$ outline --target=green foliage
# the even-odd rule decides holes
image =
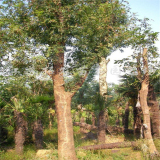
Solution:
[[[86,81],[83,85],[75,95],[72,99],[72,106],[73,108],[77,108],[77,104],[81,104],[84,105],[82,106],[91,104],[94,102],[94,98],[96,97],[94,97],[97,93],[98,91],[99,93],[99,85],[98,83],[93,81],[94,82],[90,82],[92,83]]]
[[[116,89],[116,91],[122,95],[123,96],[125,96],[129,98],[137,98],[138,94],[138,92],[140,89],[140,83],[136,76],[134,75],[130,75],[126,74],[122,76],[121,83]]]
[[[33,57],[34,69],[37,71],[42,71],[44,67],[45,68],[47,66],[47,62],[48,62],[46,58],[43,56],[40,55],[38,56]]]
[[[48,102],[48,104],[52,102],[53,104],[54,97],[44,96],[46,95],[42,96],[38,96],[40,95],[33,97],[30,98],[29,102],[34,103],[38,103],[47,104]]]
[[[29,124],[39,118],[42,119],[44,124],[48,124],[48,117],[49,111],[52,115],[54,110],[50,108],[54,108],[53,86],[53,84],[49,81],[41,81],[31,77],[19,76],[21,77],[10,77],[10,78],[7,83],[3,83],[3,84],[0,88],[0,103],[1,111],[0,120],[0,124],[5,124],[4,127],[10,126],[11,125],[14,129],[14,120],[15,122],[14,115],[14,111],[17,110],[24,113],[27,117],[28,124]]]
[[[21,73],[24,73],[26,69],[34,64],[34,68],[38,71],[42,71],[45,66],[54,69],[53,64],[57,63],[57,55],[61,52],[66,51],[68,46],[73,48],[66,61],[72,60],[73,64],[69,63],[71,70],[83,67],[88,70],[95,64],[99,62],[101,56],[105,57],[109,55],[111,52],[119,47],[127,45],[127,39],[129,35],[129,30],[125,28],[129,23],[128,19],[129,13],[129,9],[126,4],[118,1],[105,1],[103,2],[98,0],[88,1],[58,1],[44,0],[43,2],[38,0],[27,1],[17,0],[13,1],[3,0],[2,11],[0,15],[1,23],[1,28],[3,28],[0,33],[4,35],[4,33],[7,34],[7,38],[3,37],[4,44],[3,46],[6,56],[9,52],[15,57],[12,62],[13,66],[19,69]],[[33,56],[36,49],[37,48],[39,52],[39,56]],[[33,58],[33,64],[31,62],[30,58]],[[40,53],[41,50],[43,54]]]
[[[111,51],[115,50],[116,48],[121,46],[126,45],[126,40],[129,34],[129,31],[125,29],[128,22],[127,19],[128,13],[127,6],[126,6],[122,4],[118,1],[111,2],[107,0],[105,4],[100,1],[96,1],[90,2],[88,0],[88,3],[82,5],[82,10],[79,10],[78,14],[83,14],[83,15],[80,20],[79,29],[81,34],[80,35],[76,35],[75,45],[77,48],[77,50],[72,56],[75,66],[79,67],[83,65],[88,67],[89,68],[100,61],[100,57],[105,57],[111,54]]]
[[[30,97],[27,101],[28,108],[27,106],[26,110],[26,114],[27,112],[28,117],[30,120],[31,122],[31,120],[34,121],[38,119],[45,120],[47,119],[48,121],[48,112],[50,111],[49,107],[53,105],[54,99],[54,98],[47,95],[40,95],[42,96],[37,95],[36,96]]]
[[[116,60],[115,63],[121,65],[124,72],[131,74],[136,75],[139,81],[141,82],[143,79],[145,72],[143,61],[143,55],[142,53],[144,48],[147,48],[147,57],[149,68],[149,74],[151,74],[157,70],[157,66],[159,66],[157,60],[158,56],[159,56],[157,47],[155,45],[155,41],[157,40],[159,32],[153,32],[151,27],[150,26],[149,22],[148,24],[149,19],[147,18],[143,19],[145,20],[138,19],[135,17],[134,16],[135,20],[130,25],[130,26],[132,29],[132,36],[131,36],[129,41],[130,45],[134,51],[132,55],[130,57],[122,59],[123,60]]]

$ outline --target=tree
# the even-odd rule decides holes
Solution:
[[[4,104],[3,103],[2,118],[5,118],[6,114],[8,118],[7,119],[8,123],[9,123],[14,126],[15,134],[15,147],[16,153],[21,154],[23,153],[23,145],[25,141],[28,129],[28,125],[27,123],[25,110],[26,106],[25,107],[26,96],[30,94],[24,85],[24,82],[21,78],[17,79],[12,77],[12,80],[8,81],[8,83],[7,84],[3,84],[3,87],[1,87],[1,91],[0,95]],[[24,94],[19,94],[19,92],[21,92]],[[21,84],[19,84],[19,83],[21,79]],[[12,119],[13,120],[13,124],[12,121]],[[11,122],[9,122],[10,120]]]
[[[113,42],[118,47],[121,41],[121,36],[118,35],[126,29],[121,26],[127,23],[127,12],[124,5],[123,5],[117,1],[101,1],[97,0],[93,1],[74,1],[58,0],[50,1],[46,0],[42,1],[38,0],[33,0],[26,2],[20,0],[10,1],[6,0],[2,11],[6,14],[1,14],[1,20],[5,20],[1,25],[4,31],[9,35],[7,39],[2,39],[8,42],[5,44],[11,47],[13,54],[13,48],[19,51],[23,51],[23,56],[17,55],[22,60],[18,67],[26,69],[26,60],[28,62],[26,49],[30,50],[34,49],[28,45],[32,42],[38,46],[44,46],[45,50],[41,55],[48,61],[48,71],[46,71],[52,79],[54,84],[54,94],[56,109],[58,120],[58,151],[59,159],[76,159],[73,136],[73,128],[71,116],[71,100],[76,91],[81,87],[87,76],[87,74],[90,69],[95,63],[100,62],[100,56],[107,56],[113,46]],[[64,83],[65,84],[63,71],[64,65],[64,51],[66,51],[66,46],[74,47],[70,57],[67,57],[67,61],[72,60],[71,70],[76,69],[80,66],[83,67],[86,74],[82,74],[78,83],[75,84],[75,89],[71,92],[66,92]],[[128,35],[126,31],[125,33],[124,37]]]
[[[32,121],[32,127],[33,125],[32,131],[33,129],[32,136],[33,140],[35,143],[36,149],[42,149],[43,147],[43,126],[47,118],[47,120],[49,120],[48,116],[48,112],[50,104],[51,103],[53,103],[53,97],[51,97],[48,95],[38,95],[38,94],[37,95],[30,97],[29,96],[28,103],[27,114],[29,120],[30,118],[30,124]]]
[[[150,121],[150,117],[149,108],[147,102],[148,89],[150,80],[149,79],[149,68],[148,64],[149,64],[151,60],[153,64],[154,60],[155,57],[156,59],[157,55],[157,49],[154,45],[154,42],[157,38],[158,33],[156,32],[152,32],[152,31],[148,23],[147,24],[148,19],[143,19],[145,20],[140,20],[140,22],[139,26],[136,26],[135,24],[135,29],[133,33],[135,35],[132,40],[131,38],[132,46],[132,47],[135,51],[133,56],[131,57],[137,61],[127,61],[124,63],[124,67],[125,66],[129,65],[137,75],[137,77],[141,84],[141,87],[139,91],[140,103],[142,109],[143,117],[143,121],[144,135],[146,140],[149,147],[149,152],[154,155],[158,152],[157,151],[152,138],[151,132]],[[129,59],[124,59],[127,60]],[[143,63],[140,62],[142,61]],[[126,67],[125,70],[127,69]]]
[[[99,79],[100,91],[100,95],[103,97],[107,97],[107,84],[106,80],[107,70],[107,64],[106,57],[110,55],[112,52],[118,48],[127,46],[128,45],[127,40],[130,36],[130,32],[126,26],[129,25],[128,17],[127,13],[129,9],[118,1],[104,1],[106,2],[100,4],[99,6],[96,4],[95,10],[91,8],[91,16],[89,21],[85,18],[86,17],[82,18],[82,25],[83,23],[88,24],[83,27],[84,31],[89,31],[90,34],[86,34],[86,32],[82,32],[82,37],[84,38],[78,39],[78,40],[76,45],[81,44],[83,44],[80,49],[84,52],[81,54],[86,54],[88,51],[88,56],[84,55],[85,59],[75,54],[73,55],[74,61],[78,61],[81,62],[77,64],[84,64],[87,66],[92,66],[94,62],[95,63],[98,63],[100,67]],[[103,110],[100,110],[99,119],[99,129],[98,138],[100,142],[104,143],[105,141],[105,122],[106,124],[104,106],[98,106]],[[87,13],[86,11],[87,16],[90,16],[88,11]],[[88,8],[84,9],[87,10]],[[107,14],[107,19],[106,17]]]
[[[25,114],[21,111],[19,110],[22,110],[24,103],[23,101],[22,103],[22,100],[15,98],[17,97],[12,97],[12,101],[16,109],[14,110],[15,124],[16,128],[15,126],[15,149],[18,154],[22,154],[23,152],[23,145],[25,141],[27,133],[27,121],[24,119],[26,118]]]
[[[153,141],[151,133],[150,118],[149,108],[147,103],[147,99],[149,83],[149,74],[148,65],[147,50],[148,49],[144,48],[142,57],[143,57],[144,73],[144,78],[141,84],[141,89],[139,93],[140,93],[140,103],[142,108],[143,116],[143,123],[144,133],[145,139],[149,140],[147,141],[149,145],[149,150],[151,154],[156,154],[157,152],[156,148]]]

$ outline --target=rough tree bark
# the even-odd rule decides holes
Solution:
[[[149,86],[148,99],[148,101],[149,99],[148,104],[150,108],[151,124],[151,128],[153,137],[157,137],[156,138],[160,137],[160,118],[159,109],[159,105],[156,99],[156,95],[155,95],[153,86],[150,84]]]
[[[35,142],[36,149],[42,149],[43,147],[43,126],[41,120],[39,120],[39,119],[35,121],[33,125],[33,135],[32,133],[34,144]]]
[[[125,109],[124,122],[124,130],[127,130],[128,129],[129,117],[129,102],[127,102],[126,105]]]
[[[106,80],[107,74],[107,65],[110,60],[107,60],[103,57],[101,57],[101,61],[99,65],[100,66],[99,77],[99,82],[100,94],[103,98],[104,96],[107,101],[107,84]],[[105,138],[106,134],[105,130],[106,126],[106,118],[105,109],[104,109],[100,111],[99,115],[98,130],[98,139],[99,143],[105,143]]]
[[[101,111],[100,111],[99,115],[98,130],[98,139],[99,143],[105,143],[106,129],[106,120],[105,111],[103,110]]]
[[[141,112],[141,108],[139,108],[135,106],[134,109],[134,134],[136,138],[140,138],[140,133],[142,122],[142,116],[141,118],[142,113]]]
[[[23,154],[23,145],[25,141],[25,139],[27,132],[27,123],[24,119],[24,117],[23,113],[20,112],[16,110],[14,112],[15,120],[16,118],[15,123],[15,127],[16,125],[15,132],[15,149],[17,154]]]
[[[69,159],[73,159],[73,160],[77,159],[76,156],[74,144],[73,131],[73,127],[71,111],[71,99],[73,95],[74,94],[65,91],[64,84],[65,84],[63,76],[64,57],[64,53],[59,53],[57,62],[54,65],[54,72],[53,76],[54,88],[54,93],[55,103],[58,121],[58,152],[59,160],[64,160],[64,159],[68,160]]]
[[[81,87],[85,80],[88,74],[88,73],[83,77],[81,77],[81,81],[75,85],[75,91],[73,92],[66,92],[65,89],[64,85],[65,83],[63,75],[64,59],[64,53],[63,53],[60,51],[57,56],[57,60],[58,61],[54,62],[53,68],[54,66],[54,72],[53,74],[48,71],[46,71],[47,74],[52,77],[53,82],[54,86],[53,91],[54,89],[54,94],[56,110],[58,126],[58,156],[59,160],[69,160],[67,159],[77,160],[74,144],[73,131],[73,127],[71,111],[71,100],[73,96],[80,87]]]
[[[54,64],[54,72],[53,76],[51,73],[50,76],[52,77],[54,85],[54,94],[56,110],[57,115],[58,127],[58,154],[59,160],[67,160],[69,159],[76,160],[76,154],[74,144],[73,131],[73,127],[71,111],[71,100],[73,96],[76,92],[82,85],[84,82],[86,78],[88,73],[83,77],[81,77],[81,81],[76,84],[75,87],[74,92],[66,92],[65,89],[64,85],[65,83],[63,75],[64,59],[64,53],[59,52],[57,56],[57,60]]]
[[[147,52],[147,48],[145,48],[144,47],[142,56],[143,58],[143,63],[144,69],[143,67],[144,73],[145,73],[144,78],[141,84],[141,89],[139,93],[140,93],[140,102],[142,110],[143,116],[143,122],[144,132],[144,136],[147,141],[147,142],[149,149],[150,154],[156,154],[157,152],[156,147],[155,147],[151,133],[150,119],[150,115],[149,108],[147,102],[148,89],[149,83],[149,78],[148,65]]]

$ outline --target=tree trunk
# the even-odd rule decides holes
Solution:
[[[73,131],[73,127],[71,111],[71,99],[73,95],[72,93],[66,92],[65,93],[63,74],[64,57],[64,53],[59,53],[58,57],[58,61],[54,64],[54,74],[53,78],[54,86],[54,93],[56,109],[58,121],[58,152],[59,160],[67,160],[71,159],[73,160],[77,159],[76,156],[74,144]]]
[[[100,66],[99,73],[99,84],[101,97],[102,96],[108,98],[106,97],[107,93],[107,84],[106,80],[107,76],[107,65],[110,60],[107,60],[103,57],[101,57],[101,61],[99,65]]]
[[[137,142],[118,142],[114,143],[105,144],[95,145],[87,146],[79,147],[86,150],[92,150],[107,149],[120,148],[124,148],[133,146],[137,146],[136,143]]]
[[[142,118],[141,114],[142,116],[141,109],[141,108],[134,106],[134,134],[136,138],[140,138],[140,133],[142,122]]]
[[[106,129],[106,117],[105,119],[106,115],[105,117],[105,111],[100,111],[99,116],[98,131],[98,139],[99,143],[105,143]]]
[[[148,104],[150,108],[151,124],[151,128],[153,137],[157,137],[156,138],[160,137],[160,120],[159,107],[158,103],[156,99],[156,95],[155,95],[153,86],[151,85],[149,85],[148,99],[148,101],[149,99]]]
[[[107,60],[103,57],[101,57],[101,61],[99,65],[100,65],[99,77],[99,81],[100,95],[105,98],[106,101],[107,99],[107,84],[106,80],[107,74],[107,65],[109,61],[110,60],[105,61]],[[100,108],[104,108],[100,111],[99,116],[98,131],[98,141],[101,143],[105,143],[105,138],[106,134],[105,130],[106,126],[106,118],[104,106]]]
[[[126,105],[124,119],[124,130],[127,130],[128,129],[129,117],[129,103],[127,101]]]
[[[143,114],[143,122],[144,132],[144,136],[147,141],[149,148],[150,153],[152,154],[156,154],[157,152],[156,148],[153,141],[151,133],[150,119],[150,115],[149,108],[147,102],[148,89],[149,81],[148,65],[147,54],[147,50],[148,49],[144,48],[143,53],[143,61],[145,76],[144,74],[144,79],[141,84],[140,97],[140,102]]]
[[[23,145],[25,141],[25,139],[27,132],[27,122],[24,120],[23,113],[20,112],[15,110],[14,112],[15,120],[16,118],[15,124],[16,128],[15,129],[15,149],[17,154],[22,154],[23,152]]]
[[[34,122],[33,129],[33,139],[35,143],[36,149],[42,149],[43,147],[43,126],[41,122],[41,120],[37,120]]]

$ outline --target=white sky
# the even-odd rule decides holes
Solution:
[[[138,17],[142,19],[145,18],[147,18],[151,19],[150,23],[153,30],[154,31],[156,32],[160,32],[160,0],[126,0],[129,2],[131,10],[131,12],[137,13]],[[114,52],[110,57],[110,61],[108,65],[108,69],[107,80],[108,83],[118,83],[119,77],[119,75],[123,75],[122,74],[119,70],[119,66],[115,64],[114,65],[114,60],[119,60],[128,56],[132,54],[133,52],[132,50],[128,48],[129,49],[125,49],[123,53],[122,53],[119,51]],[[159,34],[159,39],[156,43],[156,45],[159,49],[159,54],[160,52],[160,36]]]

